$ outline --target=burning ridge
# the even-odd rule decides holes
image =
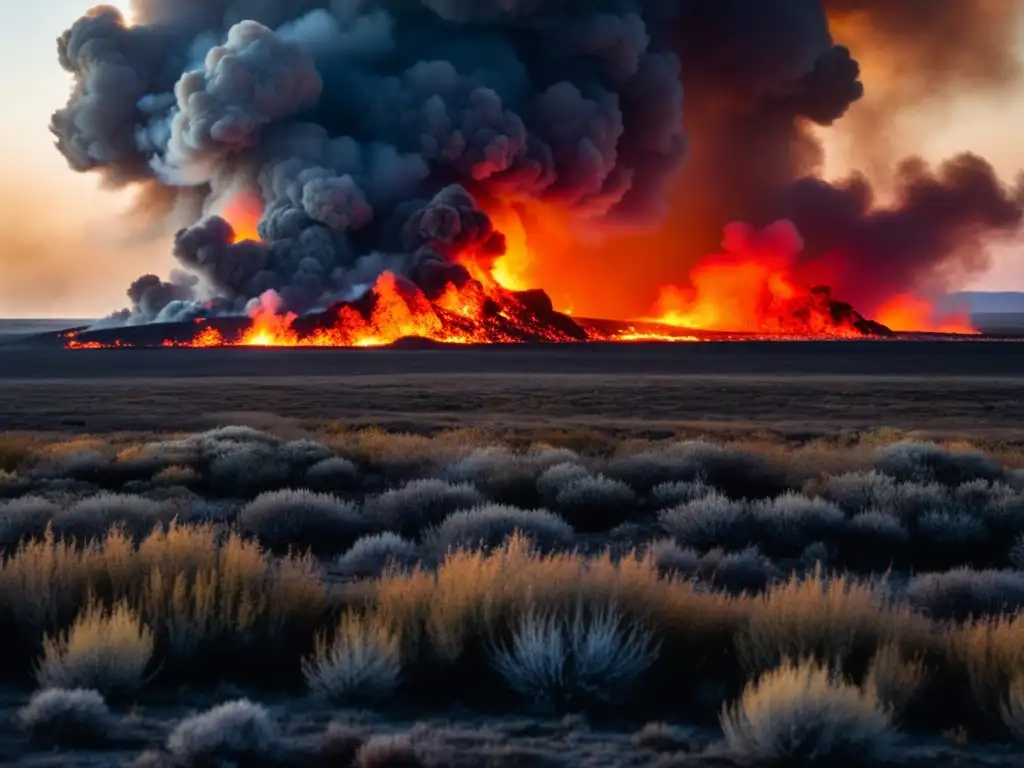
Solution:
[[[940,73],[945,90],[983,60],[991,87],[1017,77],[1003,36],[1020,4],[995,2],[980,10],[958,0],[894,5],[886,0],[780,0],[770,3],[694,0],[479,0],[139,0],[130,22],[109,5],[91,9],[57,40],[60,62],[76,81],[69,102],[53,115],[51,129],[71,169],[100,175],[108,186],[132,188],[137,196],[136,219],[177,229],[172,253],[181,267],[166,278],[144,274],[127,289],[131,306],[98,324],[125,345],[149,335],[135,326],[182,323],[198,335],[168,344],[379,345],[409,336],[456,343],[605,340],[646,338],[639,323],[590,323],[568,317],[647,318],[650,338],[691,338],[690,330],[804,338],[854,338],[906,330],[972,332],[967,317],[938,317],[929,299],[987,268],[986,243],[1017,231],[1024,216],[1024,186],[1006,187],[986,160],[967,152],[934,168],[914,157],[895,163],[892,202],[882,203],[863,176],[832,183],[819,178],[822,151],[813,129],[834,125],[866,94],[856,51],[841,44],[840,35],[874,61],[892,49]],[[971,30],[964,56],[934,55],[950,28]],[[871,107],[882,123],[899,107],[895,96]],[[905,91],[908,104],[925,99],[916,83]],[[97,343],[85,332],[69,340],[73,347]]]

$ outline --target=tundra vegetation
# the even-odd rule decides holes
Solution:
[[[25,747],[130,751],[139,765],[204,765],[219,761],[323,760],[336,765],[589,765],[714,759],[759,765],[895,761],[926,744],[937,763],[966,748],[1010,755],[1024,744],[1024,454],[1007,445],[932,444],[889,434],[842,441],[587,439],[569,434],[546,442],[463,431],[414,436],[328,426],[297,439],[233,425],[196,434],[52,437],[18,434],[0,436],[0,631],[5,639],[0,675]],[[468,730],[436,718],[455,711],[483,717]],[[190,709],[159,720],[169,701]]]

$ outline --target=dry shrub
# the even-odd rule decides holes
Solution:
[[[322,435],[322,441],[348,458],[383,471],[386,476],[400,478],[419,472],[431,467],[457,460],[473,450],[491,445],[494,441],[482,432],[470,429],[451,430],[430,437],[405,433],[392,433],[376,428]]]
[[[840,531],[845,519],[841,510],[829,501],[819,498],[808,498],[802,495],[791,492],[769,500],[761,500],[750,506],[751,516],[760,534],[758,539],[767,551],[783,556],[793,556],[813,542],[832,539]]]
[[[168,736],[167,749],[179,764],[188,766],[234,764],[262,765],[274,757],[280,746],[281,735],[278,727],[265,708],[246,699],[241,699],[222,704],[204,712],[185,719]]]
[[[947,450],[937,444],[905,441],[886,446],[877,453],[875,466],[881,471],[903,481],[934,482],[949,486],[976,480],[998,480],[1002,474],[1002,468],[982,452],[974,450]]]
[[[574,534],[573,529],[559,516],[544,509],[528,510],[497,504],[489,504],[453,513],[425,536],[430,546],[439,553],[461,548],[492,548],[501,546],[507,539],[517,533],[527,536],[543,549],[552,549],[571,544]]]
[[[869,764],[884,757],[892,742],[893,732],[889,715],[872,691],[843,682],[826,666],[809,659],[798,662],[787,661],[748,684],[738,701],[723,709],[720,720],[729,748],[740,759],[758,764],[787,765],[837,765]]]
[[[194,468],[187,466],[175,464],[165,467],[157,472],[151,479],[154,484],[165,486],[188,486],[200,482],[202,478],[199,472]]]
[[[952,662],[961,668],[967,679],[974,703],[981,715],[991,723],[998,723],[1006,707],[1012,686],[1024,672],[1024,614],[1019,613],[1014,616],[975,621],[950,629],[946,636],[947,650]]]
[[[0,503],[0,546],[7,547],[15,546],[26,539],[37,539],[44,535],[48,526],[61,509],[54,501],[36,496],[24,496]]]
[[[590,559],[571,553],[540,554],[526,537],[516,534],[495,551],[451,551],[434,574],[419,568],[411,573],[386,575],[377,584],[377,603],[382,616],[398,633],[406,659],[424,650],[443,662],[456,663],[473,643],[489,643],[507,635],[531,610],[543,615],[571,615],[579,604],[587,611],[611,604],[618,605],[630,620],[644,621],[660,637],[663,631],[698,645],[734,622],[733,603],[722,596],[697,592],[691,583],[662,579],[651,558],[624,557],[614,561],[609,553]]]
[[[337,553],[352,545],[359,536],[367,532],[368,526],[357,505],[332,495],[315,493],[307,490],[293,490],[289,489],[263,493],[244,507],[238,514],[238,526],[243,533],[254,536],[264,545],[278,551],[286,551],[291,548],[312,550],[321,553]]]
[[[449,515],[457,511],[476,507],[485,503],[484,497],[469,483],[452,483],[438,479],[419,479],[366,500],[364,513],[379,528],[394,531],[406,536],[416,537],[427,527],[439,524]]]
[[[574,461],[569,461],[553,465],[540,474],[536,483],[537,490],[543,502],[547,504],[554,504],[560,491],[571,482],[591,476],[589,470],[581,464]]]
[[[350,612],[343,615],[332,637],[324,633],[318,635],[313,656],[303,660],[302,668],[307,684],[312,691],[336,701],[374,701],[386,698],[398,685],[402,664],[398,638],[388,625],[375,616],[362,616]]]
[[[559,490],[554,501],[554,508],[572,524],[584,531],[598,531],[607,530],[629,519],[637,510],[638,500],[636,495],[629,486],[620,481],[599,474],[590,476],[579,477],[568,482]]]
[[[355,768],[426,768],[427,764],[420,755],[414,744],[408,735],[401,734],[397,735],[377,735],[372,737],[357,750],[354,764]]]
[[[104,493],[84,499],[58,512],[52,522],[54,533],[61,538],[74,538],[82,542],[103,537],[113,525],[121,525],[133,536],[142,537],[150,533],[156,527],[169,521],[173,516],[173,511],[166,505],[140,496]]]
[[[628,692],[654,663],[661,649],[651,633],[639,622],[626,620],[613,604],[584,610],[579,604],[571,615],[541,614],[530,609],[513,629],[510,645],[497,644],[491,648],[492,663],[510,688],[523,696],[543,705],[557,707],[574,703],[585,704],[593,702],[611,703]]]
[[[310,466],[306,473],[306,482],[315,490],[326,492],[337,492],[351,489],[358,485],[359,479],[358,469],[353,462],[341,457],[331,457],[322,460]]]
[[[95,690],[50,688],[33,694],[28,704],[18,711],[17,718],[19,726],[27,732],[32,743],[63,747],[97,747],[108,741],[117,727],[117,723],[101,694]]]
[[[72,541],[56,541],[50,533],[40,541],[26,543],[0,564],[0,609],[9,629],[31,647],[40,641],[43,633],[63,631],[88,602],[91,589],[108,606],[124,599],[153,631],[159,657],[170,662],[187,664],[201,654],[226,653],[232,659],[242,651],[266,655],[281,654],[282,646],[311,631],[326,609],[325,588],[317,564],[309,557],[270,558],[258,545],[234,535],[219,536],[211,526],[188,526],[173,524],[166,531],[156,531],[136,546],[123,530],[113,528],[105,539],[81,547]]]
[[[907,600],[914,608],[937,620],[955,619],[961,621],[968,618],[1001,613],[1014,614],[1024,607],[1024,574],[1017,571],[979,570],[958,568],[947,571],[921,574],[910,579],[906,591]]]
[[[14,432],[0,433],[0,469],[7,471],[15,471],[21,467],[42,448],[43,444],[42,440],[36,436]]]
[[[682,546],[703,549],[718,547],[732,549],[741,548],[754,541],[755,535],[750,508],[746,502],[733,500],[716,491],[673,508],[662,510],[658,516],[660,526]]]
[[[866,663],[880,645],[895,640],[919,641],[928,634],[929,623],[906,608],[891,601],[887,594],[887,584],[855,580],[846,575],[825,577],[818,565],[813,573],[806,576],[793,575],[787,582],[773,586],[762,596],[753,601],[746,626],[736,640],[741,662],[750,674],[758,674],[777,665],[785,658],[810,658],[845,669],[851,661],[859,659]]]
[[[657,485],[649,492],[650,499],[657,509],[663,509],[693,502],[711,495],[715,490],[700,479],[692,481],[668,482]]]
[[[898,643],[889,642],[879,648],[875,654],[868,669],[865,684],[866,689],[870,690],[895,720],[901,719],[909,706],[924,684],[927,672],[924,660],[920,654],[909,656],[903,652]]]
[[[325,588],[316,562],[309,556],[268,557],[259,547],[232,534],[215,546],[211,557],[199,567],[168,569],[157,566],[136,581],[121,584],[121,589],[130,590],[137,584],[141,586],[137,598],[142,614],[166,643],[169,656],[176,662],[186,662],[204,653],[239,651],[269,655],[315,625],[326,610]],[[180,549],[165,553],[157,551],[148,554],[155,559],[189,559],[196,554],[195,545],[203,543],[200,535],[200,541],[170,542],[171,547],[178,545]],[[180,530],[182,538],[191,539],[189,532]]]
[[[1024,672],[1017,672],[1011,680],[1005,703],[1001,706],[1000,713],[1002,717],[1002,722],[1010,733],[1017,741],[1024,742]]]
[[[46,632],[57,632],[70,625],[81,608],[87,601],[89,589],[101,567],[97,546],[78,548],[73,541],[56,541],[49,528],[42,539],[23,542],[14,553],[0,562],[0,610],[7,639],[16,638],[26,646],[37,647]]]
[[[418,549],[415,543],[389,531],[360,538],[355,542],[350,550],[338,558],[334,566],[336,571],[347,577],[362,578],[378,577],[388,568],[402,569],[411,567],[418,562]]]
[[[87,605],[67,632],[45,638],[43,645],[43,656],[35,671],[36,682],[43,688],[87,688],[96,690],[105,695],[129,695],[138,691],[146,681],[144,675],[152,657],[154,645],[152,632],[122,600],[108,611],[95,600]]]

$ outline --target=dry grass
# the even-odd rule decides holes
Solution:
[[[758,674],[779,664],[783,658],[810,658],[845,670],[853,660],[868,660],[880,646],[893,641],[923,642],[931,628],[928,621],[911,613],[907,608],[888,600],[884,583],[858,581],[846,575],[825,577],[818,565],[813,574],[804,577],[794,574],[786,583],[773,586],[762,597],[753,599],[746,628],[736,639],[740,661],[750,674]]]
[[[843,682],[825,665],[808,660],[798,662],[787,661],[748,684],[739,700],[721,711],[721,724],[730,750],[743,760],[764,765],[868,765],[883,756],[891,743],[892,733],[890,716],[872,691]]]
[[[572,616],[578,605],[592,611],[611,604],[619,606],[627,620],[644,621],[660,638],[666,635],[689,638],[699,644],[737,622],[738,603],[722,595],[698,592],[691,583],[659,577],[657,565],[649,558],[626,557],[614,562],[608,553],[591,559],[570,553],[541,554],[533,549],[528,539],[516,534],[501,548],[488,553],[473,551],[450,552],[434,573],[419,569],[409,573],[387,575],[377,583],[376,602],[382,617],[395,629],[407,660],[422,653],[448,664],[457,663],[472,645],[493,643],[509,635],[528,614]]]
[[[928,671],[922,654],[909,655],[904,653],[897,642],[889,642],[879,648],[869,666],[865,682],[865,688],[871,691],[896,721],[901,718],[926,681]]]
[[[1011,616],[975,621],[950,629],[946,637],[947,650],[954,665],[959,666],[966,676],[974,702],[980,714],[991,722],[999,722],[1011,696],[1011,691],[1024,672],[1024,612]]]
[[[87,605],[67,632],[44,638],[43,656],[35,672],[35,678],[40,687],[75,688],[94,689],[107,696],[132,694],[140,689],[145,681],[145,674],[154,650],[153,633],[123,601],[108,610],[94,600]]]
[[[39,436],[15,432],[0,433],[0,470],[9,471],[15,471],[46,444],[45,440]]]
[[[233,650],[271,653],[290,637],[315,625],[326,610],[326,594],[317,563],[307,556],[269,557],[260,547],[233,534],[219,536],[211,526],[171,525],[167,531],[154,532],[136,547],[129,536],[115,527],[104,540],[77,547],[75,542],[56,541],[49,532],[44,539],[24,544],[0,565],[0,605],[5,606],[8,625],[29,646],[39,642],[43,633],[61,632],[89,602],[92,589],[108,607],[123,600],[153,631],[161,658],[182,664],[202,653],[227,646]]]

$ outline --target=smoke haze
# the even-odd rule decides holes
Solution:
[[[509,218],[524,223],[530,256],[517,263],[517,280],[546,289],[558,305],[600,316],[642,316],[664,284],[682,284],[701,256],[718,251],[724,227],[737,219],[759,229],[783,217],[795,223],[807,247],[802,258],[868,313],[892,294],[954,288],[985,269],[988,238],[1018,230],[1024,191],[1005,186],[981,156],[965,154],[933,168],[912,157],[898,164],[892,199],[881,206],[864,176],[828,184],[820,178],[823,155],[814,131],[850,122],[883,133],[901,111],[977,83],[995,89],[1017,83],[1019,64],[1012,51],[1013,1],[983,3],[798,0],[758,3],[745,0],[532,0],[471,2],[454,0],[136,0],[132,27],[111,7],[98,7],[77,22],[58,41],[60,63],[75,77],[75,91],[51,121],[58,148],[74,170],[99,174],[108,185],[139,188],[137,215],[160,223],[171,213],[191,219],[175,238],[173,253],[183,270],[165,279],[146,274],[128,290],[132,306],[115,321],[142,322],[242,310],[270,290],[298,314],[348,296],[388,268],[415,282],[429,296],[472,279],[465,260],[491,267],[511,247]],[[242,193],[263,199],[258,242],[243,240],[215,211]],[[871,69],[896,62],[906,73],[872,94]]]

